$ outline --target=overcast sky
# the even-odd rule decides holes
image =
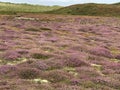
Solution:
[[[113,3],[120,2],[120,0],[0,0],[2,2],[6,2],[19,3],[27,3],[34,4],[47,5],[64,5],[64,6],[73,4],[86,3]]]

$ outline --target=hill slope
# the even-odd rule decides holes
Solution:
[[[112,5],[120,5],[120,2],[116,3]]]
[[[114,5],[110,4],[112,5],[108,4],[110,5],[106,4],[95,4],[92,3],[88,4],[79,4],[66,7],[60,8],[60,9],[48,12],[48,13],[59,14],[63,14],[78,15],[83,15],[98,16],[120,16],[120,6],[118,5]]]
[[[0,2],[0,14],[15,14],[20,12],[21,14],[21,12],[24,13],[35,13],[49,11],[53,10],[58,9],[61,7],[59,6],[50,6],[36,5],[24,4],[20,4],[8,3]]]
[[[38,5],[24,4],[20,4],[8,3],[0,2],[0,14],[9,14],[24,13],[42,13],[57,14],[63,14],[78,15],[82,15],[97,16],[120,16],[120,3],[110,4],[96,4],[92,3],[86,4],[81,4],[73,5],[65,7],[57,6],[48,6]]]

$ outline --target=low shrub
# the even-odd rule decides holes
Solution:
[[[51,70],[53,71],[49,71],[46,73],[47,74],[43,76],[44,78],[53,83],[62,82],[68,81],[72,76],[72,75],[66,72],[59,70]]]
[[[33,55],[32,53],[32,58],[37,59],[44,59],[42,60],[47,59],[48,59],[52,56],[46,54],[40,53],[34,53]]]
[[[2,59],[9,60],[15,60],[19,58],[21,58],[21,56],[18,52],[14,51],[5,51],[7,52],[3,53],[2,57],[4,58]]]
[[[113,56],[110,51],[104,48],[100,47],[96,47],[92,49],[91,49],[90,53],[96,55],[105,57],[109,58],[113,58]]]
[[[76,67],[85,66],[89,66],[89,64],[84,60],[80,60],[82,59],[72,56],[74,57],[69,57],[65,59],[67,60],[64,60],[64,64],[69,67]]]
[[[39,72],[40,74],[39,70],[38,70],[34,68],[23,68],[19,70],[18,75],[21,79],[32,79],[40,77],[39,76]]]

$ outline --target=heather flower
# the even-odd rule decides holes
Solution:
[[[75,78],[74,78],[70,80],[70,84],[73,85],[78,85],[79,86],[81,81],[79,80],[81,79]]]
[[[105,57],[112,58],[113,57],[109,50],[106,49],[101,47],[96,47],[92,49],[91,49],[90,53],[96,55]]]
[[[50,70],[55,69],[59,69],[64,67],[64,63],[60,60],[51,59],[47,61],[44,62],[50,67],[48,69]]]
[[[57,90],[85,90],[85,88],[81,86],[73,85],[62,85],[58,87]]]
[[[49,65],[48,65],[43,61],[37,61],[33,63],[32,62],[31,66],[40,70],[48,70],[49,69]]]
[[[21,55],[15,51],[7,51],[3,54],[2,58],[3,56],[3,59],[8,60],[15,60],[22,57],[21,56]]]
[[[73,57],[71,56],[66,58],[65,57],[65,61],[64,59],[63,61],[66,66],[72,67],[76,67],[85,66],[89,66],[89,65],[85,60],[81,60],[81,58],[78,58],[74,56]]]
[[[103,85],[111,87],[115,89],[119,89],[120,87],[120,82],[117,80],[107,77],[99,77],[95,78],[92,78],[92,81],[97,84]]]
[[[4,51],[8,49],[9,47],[6,45],[4,45],[0,44],[0,51]]]
[[[14,71],[18,69],[17,68],[16,66],[8,65],[4,65],[0,66],[0,74],[9,74],[9,73]]]
[[[25,55],[23,54],[27,54],[30,53],[26,50],[22,49],[18,49],[17,52],[20,54]]]

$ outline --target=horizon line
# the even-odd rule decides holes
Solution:
[[[111,4],[115,4],[120,3],[120,2],[110,3],[105,3],[93,2],[87,3],[89,2],[85,3],[79,3],[67,5],[60,5],[56,4],[52,5],[44,4],[40,4],[30,3],[26,3],[22,2],[24,3],[20,2],[10,2],[4,1],[0,1],[0,3],[4,3],[17,4],[22,4],[35,5],[48,6],[67,6],[79,4],[109,4],[107,5]]]

